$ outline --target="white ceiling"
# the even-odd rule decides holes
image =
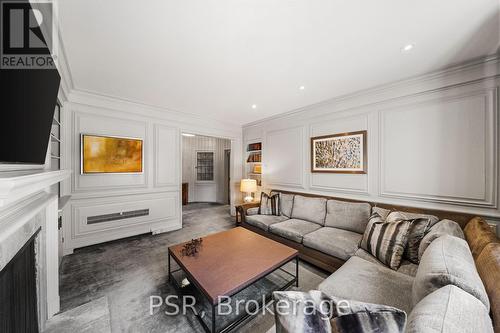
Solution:
[[[76,89],[117,97],[164,108],[242,124],[312,104],[351,92],[435,70],[474,58],[495,53],[500,45],[500,0],[377,0],[290,0],[286,1],[266,0],[65,0],[59,2],[62,37]],[[411,52],[401,53],[401,47],[412,42],[416,46]],[[252,103],[258,105],[254,111],[251,107]]]

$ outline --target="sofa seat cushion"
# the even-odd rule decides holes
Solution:
[[[288,218],[284,216],[264,215],[256,214],[258,215],[250,215],[245,217],[245,221],[249,224],[253,226],[257,227],[265,231],[268,231],[270,225],[288,220]]]
[[[328,227],[324,227],[304,236],[303,243],[305,246],[322,252],[329,255],[334,256],[343,260],[347,260],[352,256],[353,256],[357,249],[362,236],[361,234],[345,230]]]
[[[326,198],[311,197],[307,197],[299,195],[295,195],[293,203],[292,216],[290,216],[294,219],[298,219],[316,223],[324,227],[326,212]]]
[[[403,260],[400,266],[397,271],[404,274],[414,277],[416,276],[418,268],[418,265],[415,264],[407,260]],[[355,253],[354,255],[368,261],[385,267],[385,265],[383,264],[373,256],[363,249],[359,248]]]
[[[472,332],[493,333],[492,323],[487,310],[481,302],[466,292],[453,285],[448,285],[433,292],[420,301],[414,308],[410,314],[407,322],[406,333],[441,333]]]
[[[350,299],[363,302],[387,305],[397,308],[409,313],[412,307],[411,290],[413,281],[412,277],[392,270],[384,266],[367,261],[356,256],[353,256],[342,266],[319,285],[318,289],[330,296],[346,299]]]
[[[342,229],[362,234],[365,230],[370,216],[371,205],[367,203],[356,203],[333,200],[327,200],[327,213],[324,226]]]
[[[465,240],[452,236],[447,235],[438,238],[431,243],[422,257],[413,286],[412,291],[413,304],[415,305],[419,302],[426,296],[438,289],[450,284],[458,287],[467,292],[481,301],[489,311],[490,305],[487,293],[478,273],[470,250]]]
[[[304,236],[321,228],[321,226],[315,223],[307,221],[296,219],[290,219],[283,222],[278,223],[269,225],[269,231],[277,235],[301,244]]]

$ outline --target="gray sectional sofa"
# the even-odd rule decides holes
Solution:
[[[403,310],[408,314],[406,332],[494,332],[490,315],[490,298],[476,269],[474,260],[460,225],[448,219],[441,220],[437,216],[427,215],[419,215],[432,219],[431,227],[421,241],[419,249],[419,265],[404,260],[398,270],[393,270],[383,264],[370,254],[358,246],[373,210],[379,210],[379,214],[388,214],[384,209],[373,207],[370,203],[354,202],[347,202],[320,197],[314,197],[281,193],[282,216],[259,215],[256,207],[245,210],[247,214],[243,220],[243,226],[288,244],[295,243],[307,259],[312,253],[336,258],[340,263],[331,275],[319,285],[318,289],[327,295],[345,299],[392,306]],[[409,214],[416,218],[419,214]],[[470,215],[462,218],[469,219]]]

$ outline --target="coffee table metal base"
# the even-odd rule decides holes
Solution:
[[[207,301],[211,306],[211,327],[209,327],[200,314],[192,308],[189,307],[205,331],[211,333],[224,333],[229,332],[241,326],[249,320],[272,300],[272,292],[266,295],[262,302],[258,302],[258,306],[253,308],[250,312],[232,322],[222,329],[217,331],[217,324],[216,319],[218,303],[213,304],[205,293],[193,283],[194,285],[199,292]],[[282,265],[256,281],[252,284],[258,283],[261,280],[266,278],[278,270],[290,276],[292,279],[283,286],[272,291],[282,291],[287,289],[294,285],[297,287],[299,286],[299,257],[296,256]],[[173,274],[181,271],[187,276],[190,281],[194,280],[189,273],[180,268],[172,271],[171,266],[171,257],[180,266],[176,259],[169,251],[168,258],[168,279],[180,294],[183,294],[183,288],[174,277]],[[293,261],[295,261],[295,275],[287,271],[283,267]],[[239,290],[231,295],[224,295],[231,297],[242,291]]]

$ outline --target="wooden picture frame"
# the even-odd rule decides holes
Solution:
[[[368,161],[367,154],[367,130],[362,131],[350,132],[314,137],[311,138],[311,173],[317,173],[365,174],[366,174]],[[355,156],[336,156],[339,154],[355,154]],[[320,143],[324,143],[321,148]],[[322,152],[318,151],[322,148]],[[337,143],[338,148],[335,147]]]

